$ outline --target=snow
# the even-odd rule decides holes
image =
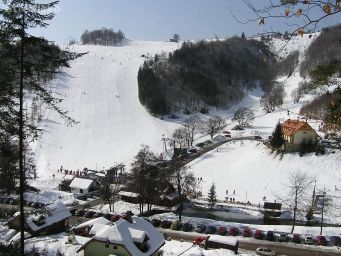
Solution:
[[[64,97],[61,107],[65,110],[69,111],[69,115],[80,123],[73,126],[68,126],[52,111],[47,112],[43,119],[42,128],[46,130],[41,139],[32,145],[36,155],[38,176],[42,179],[49,179],[62,165],[64,169],[73,170],[86,168],[91,169],[101,169],[111,167],[116,163],[123,162],[128,167],[142,144],[148,144],[155,153],[161,152],[163,147],[162,134],[168,137],[179,124],[171,121],[164,121],[150,115],[138,100],[137,75],[138,69],[145,59],[142,55],[151,56],[164,52],[168,53],[176,49],[181,45],[168,42],[157,42],[131,41],[126,45],[119,47],[93,46],[73,45],[70,50],[78,52],[88,52],[88,54],[74,61],[71,69],[66,70],[67,76],[56,79],[51,83],[51,87],[58,87],[57,94]]]
[[[118,194],[118,195],[123,196],[136,198],[140,196],[138,195],[140,194],[131,192],[124,191],[120,191]]]
[[[86,179],[80,178],[75,177],[72,181],[70,185],[70,188],[82,189],[85,190],[89,188],[94,181],[90,179]]]
[[[47,211],[44,213],[38,213],[30,215],[27,218],[26,223],[30,228],[33,231],[37,231],[56,223],[66,219],[70,217],[71,215],[70,211],[62,203],[57,201],[54,204],[47,206]],[[34,222],[41,217],[39,216],[43,216],[45,222],[41,225],[38,225]]]
[[[164,241],[163,235],[153,227],[150,223],[143,219],[138,217],[132,217],[132,223],[125,220],[120,220],[116,222],[112,225],[105,227],[94,236],[89,242],[92,240],[104,241],[104,242],[108,241],[112,244],[122,244],[128,250],[130,254],[135,255],[150,255],[156,251],[163,245]],[[146,234],[148,235],[149,239],[147,242],[149,248],[147,252],[143,252],[138,249],[134,243],[135,242],[143,242]]]
[[[74,229],[79,229],[85,227],[90,227],[94,225],[94,224],[98,224],[107,225],[111,224],[112,222],[103,217],[97,217],[99,218],[92,219],[88,221],[82,223],[73,228]]]
[[[238,242],[239,241],[235,238],[234,238],[218,235],[210,235],[209,239],[207,240],[214,242],[223,243],[221,244],[226,244],[234,246],[236,246]]]

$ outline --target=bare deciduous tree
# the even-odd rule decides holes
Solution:
[[[264,110],[268,113],[270,113],[276,109],[274,108],[281,106],[283,103],[285,92],[282,84],[276,84],[272,89],[264,94],[260,100],[260,104]]]
[[[191,136],[189,132],[186,128],[178,128],[173,132],[172,136],[173,142],[172,140],[173,146],[174,148],[178,148],[182,149],[182,148],[190,146]]]
[[[193,144],[194,138],[195,133],[199,131],[201,123],[201,122],[198,116],[195,115],[186,120],[185,121],[183,125],[186,132],[189,136],[190,141],[189,141],[190,146],[194,145]]]
[[[232,120],[235,121],[237,121],[239,126],[244,127],[250,126],[251,121],[254,119],[254,112],[250,109],[246,107],[241,107],[236,111]]]
[[[297,34],[302,35],[308,31],[315,31],[322,20],[324,20],[330,16],[336,15],[341,12],[341,1],[337,0],[319,0],[315,1],[305,0],[274,0],[262,1],[242,0],[246,7],[253,13],[252,16],[243,21],[241,20],[233,14],[233,11],[230,7],[230,11],[233,17],[240,23],[246,24],[247,23],[258,22],[259,25],[265,25],[269,24],[270,29],[274,19],[283,21],[287,24],[289,28],[293,28],[289,32],[290,36]],[[278,33],[273,31],[264,29],[265,33]]]
[[[293,219],[291,233],[293,233],[295,226],[296,222],[297,214],[301,214],[303,215],[310,206],[311,202],[310,201],[310,196],[308,193],[309,189],[314,182],[315,178],[310,176],[306,173],[299,170],[289,173],[287,184],[285,184],[287,195],[283,198],[279,197],[279,199],[293,211]]]
[[[222,117],[218,116],[214,116],[210,118],[209,119],[208,121],[204,123],[202,128],[204,133],[208,135],[210,135],[211,139],[213,139],[213,136],[220,132],[220,131],[226,127],[226,123],[224,119]]]

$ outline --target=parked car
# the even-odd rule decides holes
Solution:
[[[305,240],[305,244],[310,244],[310,245],[314,244],[314,241],[312,236],[310,235],[306,235],[304,242]]]
[[[250,228],[248,227],[244,227],[243,232],[243,237],[251,237],[252,236],[252,232]]]
[[[172,223],[171,221],[167,220],[162,220],[160,224],[160,227],[165,228],[170,228]]]
[[[155,227],[159,227],[161,223],[162,222],[158,219],[154,218],[155,219],[152,219],[150,223]]]
[[[222,132],[224,133],[222,134],[230,134],[230,132],[226,130]]]
[[[189,151],[189,152],[193,154],[194,153],[198,153],[198,150],[194,148],[190,148]]]
[[[206,145],[203,143],[199,143],[194,146],[198,147],[204,147]]]
[[[286,242],[288,238],[288,235],[284,233],[279,233],[277,237],[278,241],[281,242]]]
[[[333,246],[339,246],[340,248],[341,244],[341,237],[339,236],[331,236],[330,239],[330,244]]]
[[[217,230],[218,229],[214,226],[211,225],[207,226],[206,230],[206,234],[214,234]]]
[[[266,238],[266,240],[271,241],[275,241],[275,236],[273,231],[267,231]]]
[[[184,223],[181,228],[182,231],[187,232],[191,232],[193,228],[193,225],[190,223]]]
[[[111,219],[109,219],[113,222],[115,222],[121,219],[122,217],[122,215],[116,214],[111,214]]]
[[[222,226],[220,227],[218,227],[217,232],[219,235],[226,235],[227,233],[227,228]]]
[[[262,239],[264,238],[264,234],[262,230],[256,230],[254,234],[254,238],[257,239],[263,240]]]
[[[239,233],[239,229],[236,227],[231,227],[229,230],[229,235],[234,236],[238,235]]]
[[[294,232],[292,239],[293,242],[296,243],[301,243],[301,239],[299,234],[295,233]]]
[[[79,216],[78,217],[84,216],[85,212],[84,210],[80,209],[75,212],[75,216]]]
[[[276,252],[268,248],[264,247],[260,247],[256,249],[256,253],[257,255],[266,256],[276,256],[277,254]]]
[[[204,244],[203,243],[206,239],[206,237],[204,236],[197,236],[199,237],[195,237],[194,241],[193,239],[193,244],[200,245]]]
[[[327,241],[325,236],[319,235],[321,236],[317,236],[315,240],[316,245],[325,246],[327,245]]]
[[[256,139],[260,139],[258,140],[262,139],[262,137],[257,135],[253,137]]]
[[[88,211],[85,212],[84,217],[88,218],[92,218],[94,216],[95,212],[93,211],[88,210]]]
[[[103,217],[110,221],[111,221],[112,214],[108,213],[107,213],[103,215]]]
[[[95,214],[93,216],[94,218],[103,217],[104,214],[101,212],[95,212]]]
[[[206,225],[202,224],[197,224],[196,229],[195,227],[194,231],[200,233],[204,233],[206,230]]]
[[[172,222],[171,227],[172,230],[180,230],[182,226],[182,223],[178,220],[176,220]]]
[[[227,138],[231,138],[231,136],[232,135],[228,134],[223,135]]]

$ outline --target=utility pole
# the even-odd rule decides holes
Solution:
[[[315,193],[316,189],[316,181],[315,179],[315,183],[313,191],[312,202],[312,207],[311,205],[312,209],[314,209],[315,197],[315,195],[316,191]]]
[[[321,216],[321,220],[320,231],[320,235],[322,235],[323,226],[324,216],[325,199],[326,194],[325,187],[324,189],[322,199],[322,203]]]

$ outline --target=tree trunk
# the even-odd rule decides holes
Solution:
[[[182,194],[181,183],[181,179],[180,174],[181,173],[177,172],[177,181],[179,201],[179,222],[181,222],[182,215],[183,201],[182,203],[183,199]]]
[[[20,63],[20,79],[19,102],[19,164],[20,186],[19,194],[20,198],[20,256],[24,256],[24,238],[25,240],[24,233],[25,220],[24,211],[24,181],[25,177],[24,170],[24,144],[23,146],[24,138],[23,110],[24,92],[24,49],[25,27],[25,4],[24,2],[23,11],[22,22],[22,26],[21,30],[22,30],[20,50],[21,50]]]

